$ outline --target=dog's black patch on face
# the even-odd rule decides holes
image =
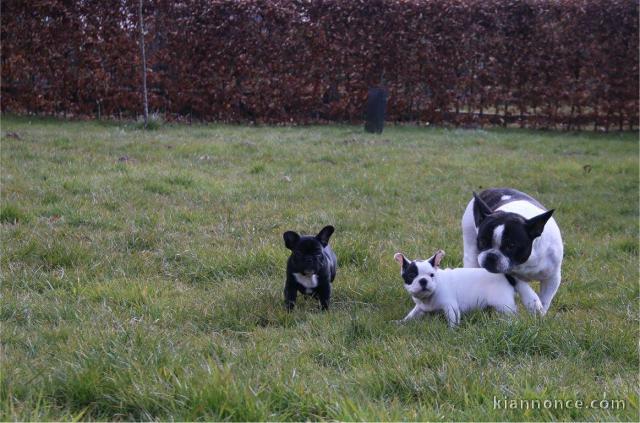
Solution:
[[[483,212],[483,207],[475,201],[473,210],[476,227],[479,227],[484,218],[489,214],[497,209],[505,204],[515,201],[526,201],[543,210],[547,210],[548,209],[531,196],[511,188],[490,188],[483,191],[476,195],[480,198],[480,200],[490,209]]]
[[[507,214],[503,212],[496,212],[485,219],[481,222],[478,228],[477,243],[477,247],[480,252],[493,248],[493,236],[495,228],[505,222],[503,220]]]
[[[494,248],[498,248],[503,255],[508,258],[513,265],[518,265],[527,261],[531,253],[533,239],[529,235],[526,228],[526,221],[522,216],[512,213],[497,212],[488,216],[479,226],[477,240],[477,249],[481,252]],[[501,225],[504,225],[501,242],[499,246],[493,246],[493,237],[495,228]]]
[[[403,268],[402,277],[405,283],[405,284],[410,285],[417,276],[418,274],[418,270],[417,266],[415,262],[411,262],[407,265],[403,266]]]
[[[534,238],[530,237],[522,223],[513,221],[505,224],[500,250],[506,257],[508,257],[513,265],[518,265],[527,261],[531,253]]]

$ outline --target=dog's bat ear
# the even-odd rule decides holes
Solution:
[[[317,238],[321,243],[325,248],[328,244],[329,240],[331,236],[334,232],[334,227],[330,225],[327,225],[329,226],[325,226],[316,236],[316,240]]]
[[[446,253],[442,250],[438,250],[433,256],[428,259],[429,263],[436,269],[438,269],[442,260]]]
[[[403,269],[409,265],[409,262],[403,254],[398,252],[394,255],[394,259]]]
[[[531,239],[535,239],[541,235],[547,222],[551,217],[555,209],[551,209],[551,210],[527,220],[526,224],[526,228],[529,235]]]
[[[494,212],[491,209],[480,197],[480,196],[473,192],[474,202],[473,208],[474,216],[476,227],[478,227],[483,220],[488,216]]]
[[[283,234],[283,238],[285,243],[286,248],[293,250],[296,246],[298,243],[300,239],[300,235],[295,232],[291,231],[288,231]]]

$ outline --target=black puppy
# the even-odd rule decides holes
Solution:
[[[319,299],[322,310],[328,309],[331,292],[331,284],[335,278],[336,274],[337,260],[336,256],[328,244],[330,238],[334,231],[334,226],[326,226],[315,236],[301,236],[296,232],[288,231],[283,234],[285,246],[292,251],[287,263],[287,272],[284,292],[286,308],[290,311],[295,305],[298,290],[304,294],[310,294]]]

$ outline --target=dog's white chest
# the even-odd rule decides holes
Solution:
[[[309,275],[309,276],[299,273],[293,273],[294,277],[295,277],[297,282],[305,287],[307,293],[311,293],[313,289],[317,288],[318,284],[318,278],[316,274]]]

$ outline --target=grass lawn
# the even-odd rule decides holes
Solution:
[[[1,147],[1,352],[0,419],[5,420],[513,420],[636,420],[638,416],[639,285],[638,280],[638,135],[388,127],[382,135],[367,135],[356,126],[266,127],[228,126],[164,126],[148,133],[123,125],[3,117]],[[522,306],[518,318],[509,319],[484,311],[465,316],[458,330],[449,330],[442,315],[401,326],[395,324],[412,306],[392,257],[396,251],[424,259],[440,248],[446,250],[445,267],[462,266],[460,218],[473,189],[505,185],[527,192],[554,209],[565,241],[564,281],[545,319],[529,317]],[[281,235],[286,229],[314,233],[327,223],[337,227],[331,242],[340,262],[330,312],[321,313],[316,301],[301,297],[293,314],[285,313],[282,294],[287,253]],[[584,401],[582,408],[557,402],[546,408],[543,400]],[[529,404],[505,402],[519,399],[540,400]]]

